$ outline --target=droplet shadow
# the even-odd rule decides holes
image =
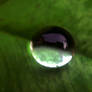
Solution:
[[[24,38],[28,40],[31,40],[34,35],[37,31],[36,27],[31,28],[23,29],[20,30],[19,28],[19,30],[15,28],[12,28],[12,27],[8,25],[4,25],[3,27],[0,27],[0,31],[7,33],[12,35],[17,36]]]

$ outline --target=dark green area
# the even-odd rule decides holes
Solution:
[[[8,0],[0,0],[0,5],[2,5],[8,2]]]
[[[92,8],[91,10],[92,5],[92,1],[90,0],[80,0],[82,1],[76,0],[43,0],[36,0],[38,1],[30,0],[10,0],[8,1],[4,0],[0,0],[0,92],[92,92]],[[69,64],[62,68],[58,69],[47,69],[43,67],[36,63],[32,56],[30,54],[28,49],[29,45],[29,42],[32,36],[42,28],[48,26],[53,26],[51,25],[55,25],[63,27],[68,30],[71,33],[75,40],[76,44],[76,53],[72,60]]]

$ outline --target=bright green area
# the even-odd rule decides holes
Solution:
[[[36,54],[36,57],[40,59],[42,62],[45,61],[49,63],[49,61],[52,63],[57,63],[61,62],[61,55],[59,50],[56,50],[52,48],[42,47],[38,48],[32,48],[34,49],[33,52],[35,56]],[[63,54],[64,54],[64,53],[63,52]]]
[[[92,92],[92,1],[90,0],[43,0],[36,0],[38,1],[32,0],[0,0],[0,92]],[[42,28],[51,25],[57,25],[66,28],[73,36],[76,42],[76,53],[72,60],[69,64],[62,68],[55,70],[45,69],[47,68],[42,67],[38,64],[35,61],[31,55],[29,54],[27,45],[28,45],[29,40],[32,36],[34,34],[40,31],[38,30]]]
[[[32,45],[29,46],[34,49],[30,49],[31,52],[35,60],[40,64],[46,67],[54,68],[63,66],[71,61],[72,57],[72,52],[60,50],[60,49],[53,48],[45,46],[35,47],[37,48],[32,47]]]

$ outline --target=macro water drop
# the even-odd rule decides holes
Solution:
[[[34,58],[40,65],[50,68],[56,68],[61,67],[65,65],[71,61],[73,56],[74,50],[74,41],[72,37],[68,31],[67,31],[63,28],[55,26],[50,27],[44,28],[34,36],[30,42],[30,49],[32,54]]]

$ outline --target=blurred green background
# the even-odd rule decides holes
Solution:
[[[92,1],[90,0],[43,0],[12,0],[0,0],[0,92],[57,92],[92,92]],[[45,27],[48,26],[53,26],[51,25],[60,26],[68,30],[72,35],[76,43],[76,51],[75,55],[70,63],[64,67],[63,67],[59,69],[48,69],[43,67],[36,63],[36,62],[31,55],[31,53],[29,50],[29,43],[33,35],[34,35],[41,30],[40,29]]]

